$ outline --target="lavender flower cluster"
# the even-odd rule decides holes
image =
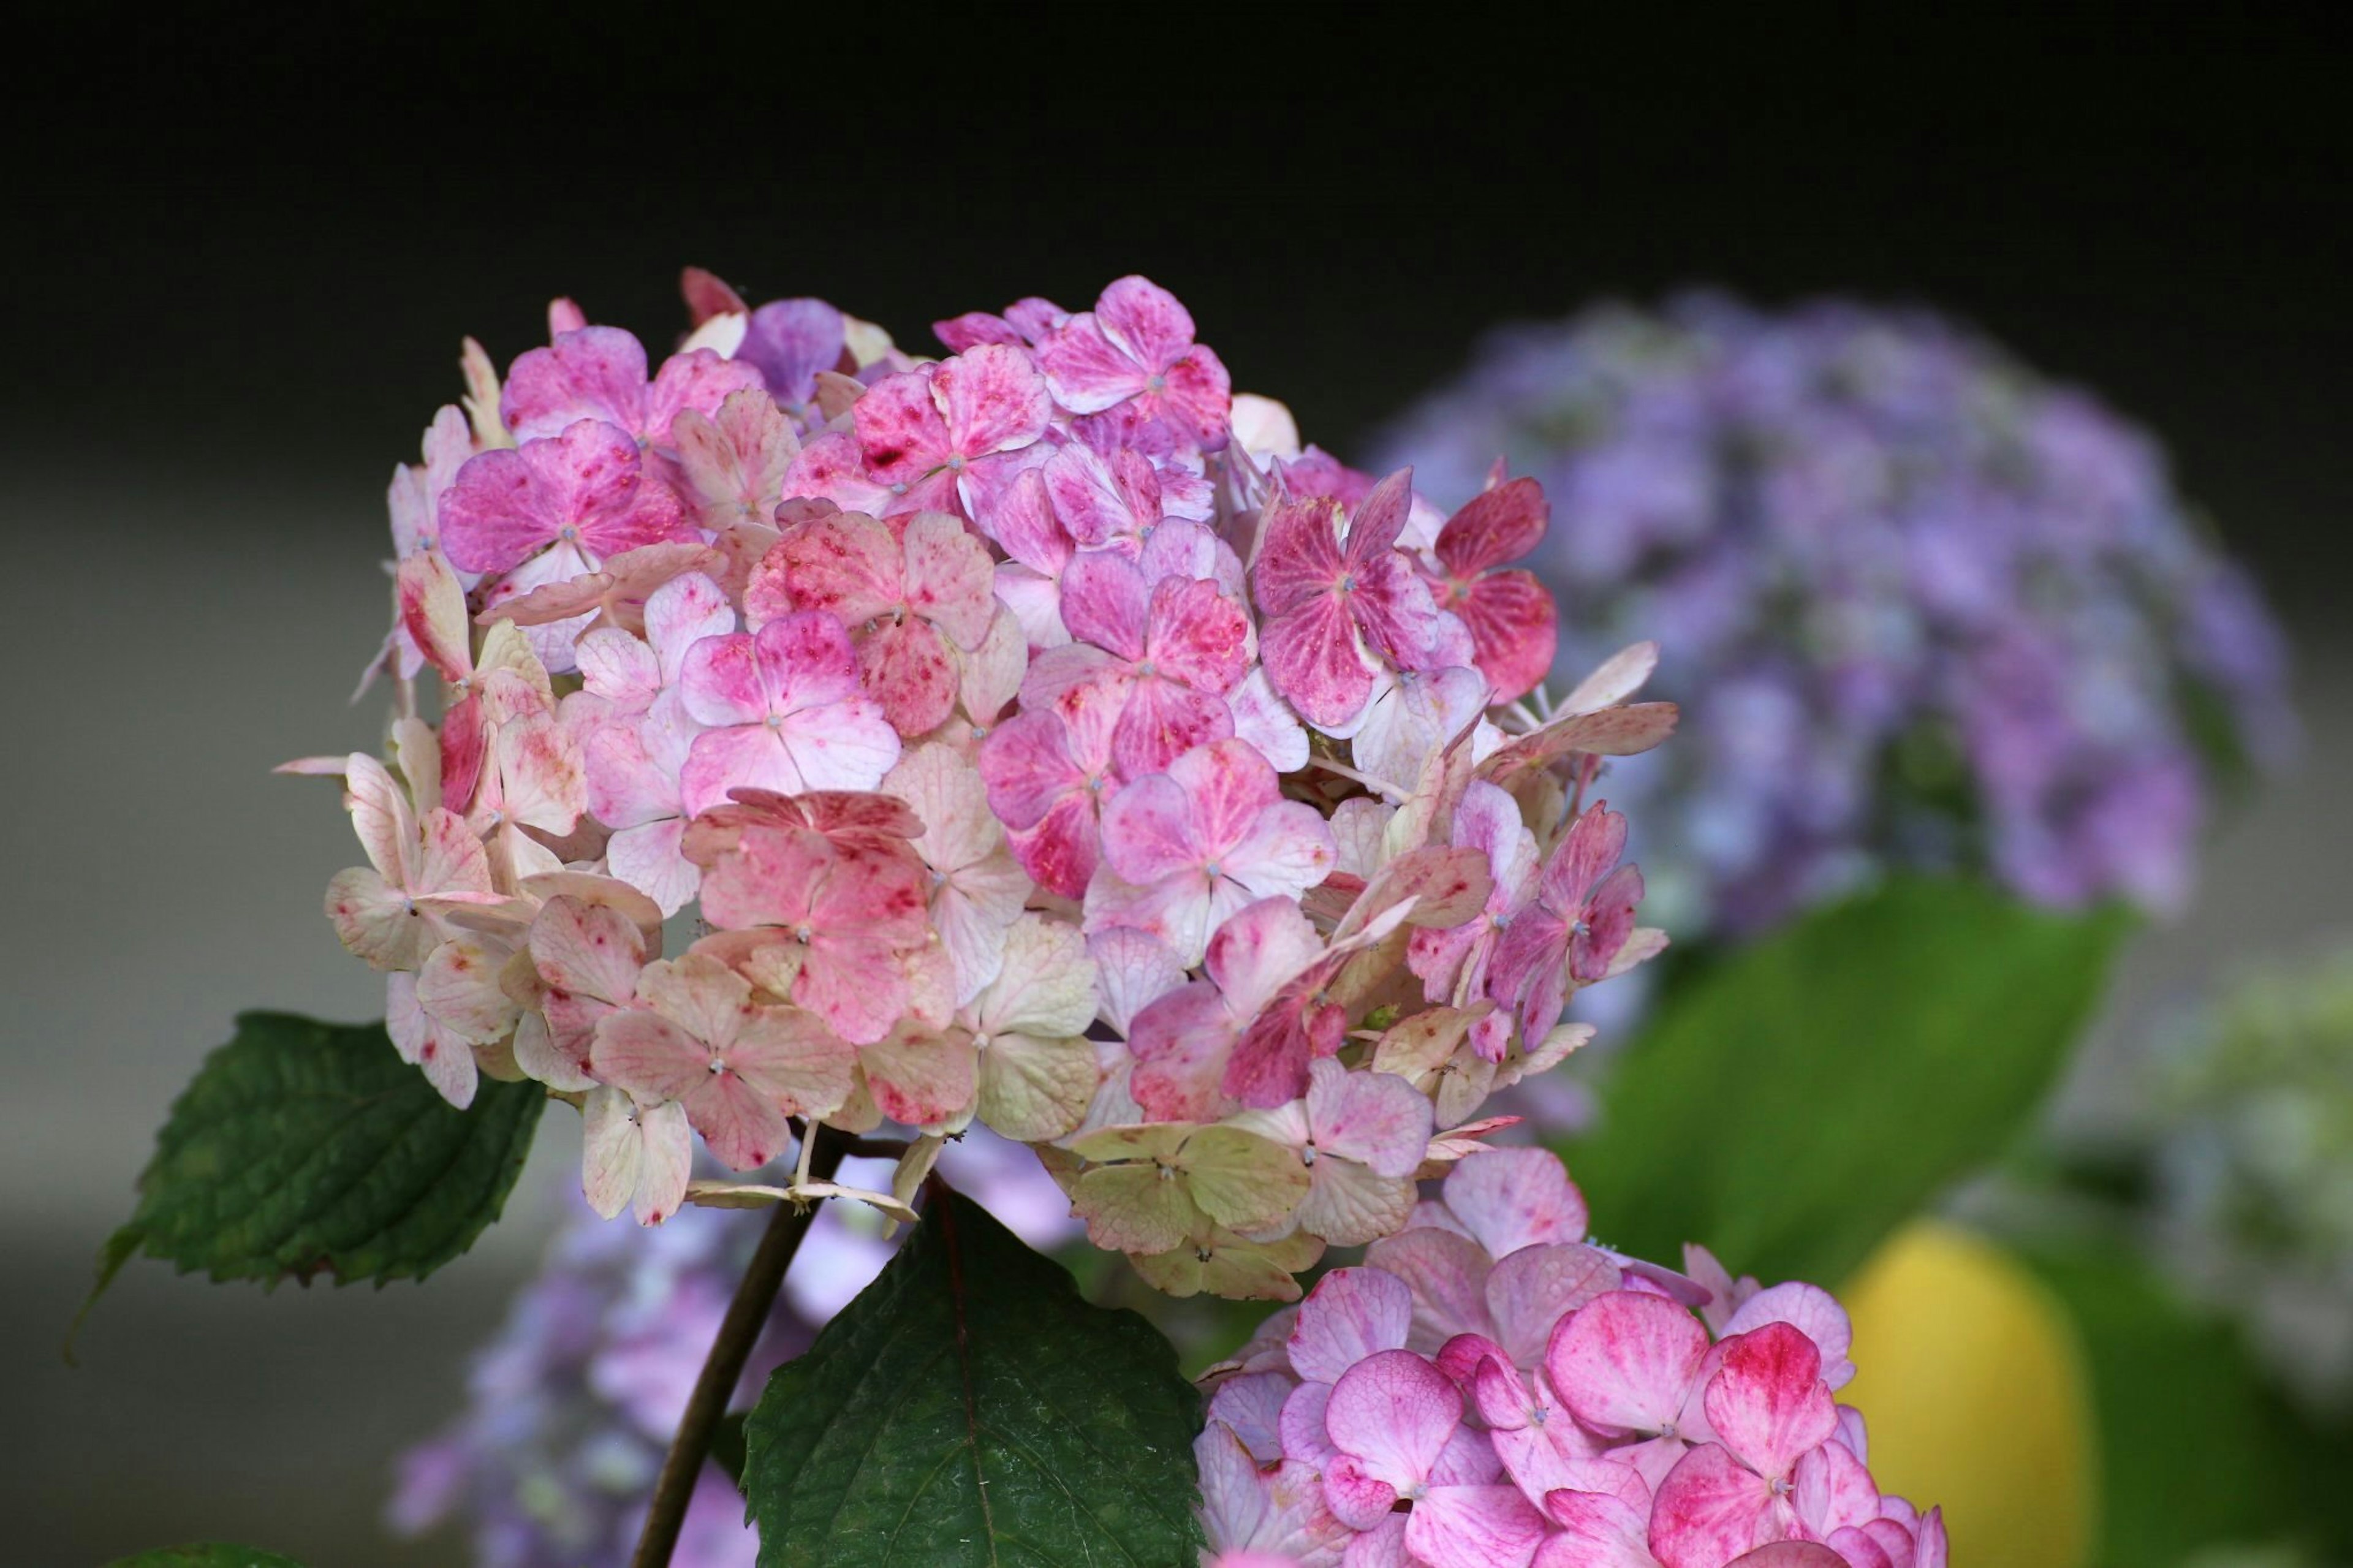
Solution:
[[[1532,566],[1560,598],[1559,667],[1574,670],[1634,637],[1660,641],[1663,694],[1684,703],[1683,741],[1613,766],[1608,796],[1633,817],[1655,918],[1677,934],[1749,933],[1889,867],[1983,868],[2035,901],[2071,906],[2118,896],[2163,912],[2187,899],[2220,757],[2267,763],[2292,742],[2283,641],[2251,579],[2217,549],[2173,486],[2158,444],[2084,393],[2043,379],[1982,339],[1939,316],[1828,301],[1778,314],[1702,294],[1649,314],[1616,306],[1494,333],[1461,377],[1412,407],[1377,443],[1382,454],[1411,453],[1419,487],[1443,504],[1477,493],[1494,462],[1541,481],[1555,522]]]

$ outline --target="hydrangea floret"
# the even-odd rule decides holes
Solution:
[[[1549,603],[1513,561],[1540,544],[1548,513],[1539,489],[1504,476],[1451,517],[1414,492],[1410,469],[1365,476],[1301,446],[1282,405],[1242,395],[1168,291],[1131,276],[1075,313],[1037,300],[940,322],[937,359],[814,300],[750,307],[708,273],[688,274],[692,331],[667,358],[565,301],[502,380],[470,342],[465,406],[443,408],[393,484],[395,623],[374,668],[395,689],[389,752],[289,764],[341,777],[368,863],[333,879],[327,910],[345,947],[386,975],[392,1038],[449,1101],[467,1105],[481,1075],[538,1080],[585,1115],[585,1192],[598,1212],[660,1224],[683,1205],[857,1195],[899,1218],[943,1142],[977,1123],[1036,1147],[1091,1234],[1166,1290],[1296,1299],[1296,1272],[1407,1222],[1416,1184],[1481,1146],[1485,1099],[1583,1044],[1567,999],[1657,953],[1620,816],[1591,796],[1601,758],[1651,748],[1673,728],[1672,705],[1632,700],[1656,655],[1638,644],[1556,701],[1535,689],[1557,639]],[[811,1174],[814,1128],[863,1136],[890,1121],[911,1135],[887,1191],[847,1189]],[[740,1179],[694,1178],[697,1144]]]
[[[1211,1371],[1208,1426],[1197,1443],[1210,1568],[1324,1568],[1388,1563],[1444,1568],[1945,1568],[1948,1548],[1941,1513],[1881,1492],[1871,1477],[1862,1416],[1836,1397],[1852,1375],[1850,1321],[1833,1297],[1813,1285],[1734,1279],[1704,1247],[1690,1247],[1680,1272],[1624,1257],[1588,1237],[1586,1204],[1556,1156],[1537,1148],[1478,1150],[1454,1165],[1436,1199],[1414,1204],[1407,1226],[1373,1243],[1362,1266],[1331,1269],[1303,1301],[1277,1311],[1236,1358]]]

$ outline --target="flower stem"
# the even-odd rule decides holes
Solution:
[[[814,1216],[815,1210],[780,1203],[733,1299],[697,1380],[659,1476],[649,1513],[632,1561],[632,1568],[667,1568],[715,1432],[764,1328],[789,1266]],[[810,1163],[811,1174],[818,1180],[831,1180],[844,1154],[842,1142],[822,1128],[809,1131],[816,1145]]]

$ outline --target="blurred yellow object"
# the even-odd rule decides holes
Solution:
[[[1956,1563],[2003,1563],[2004,1568],[2083,1568],[2091,1562],[2097,1495],[2097,1439],[2080,1351],[2067,1313],[2021,1266],[1983,1238],[1936,1221],[1915,1221],[1883,1244],[1842,1294],[1853,1320],[1856,1378],[1839,1394],[1867,1419],[1871,1469],[1882,1490],[1944,1507]]]

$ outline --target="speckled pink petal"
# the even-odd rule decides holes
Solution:
[[[977,522],[1015,561],[1050,577],[1057,576],[1071,558],[1076,544],[1050,501],[1044,468],[1022,469],[1004,484],[991,503],[975,509]]]
[[[1639,1507],[1618,1496],[1597,1490],[1556,1489],[1546,1497],[1546,1510],[1561,1529],[1535,1554],[1534,1568],[1659,1568],[1648,1546],[1648,1498]]]
[[[1462,1405],[1456,1385],[1421,1357],[1405,1350],[1384,1350],[1358,1361],[1335,1382],[1324,1415],[1326,1429],[1336,1450],[1359,1461],[1362,1475],[1401,1491],[1420,1487],[1437,1467],[1449,1442],[1461,1427]]]
[[[1269,617],[1285,616],[1332,593],[1345,571],[1339,538],[1339,512],[1331,501],[1318,498],[1280,500],[1270,509],[1258,557],[1251,568],[1251,588],[1261,611]]]
[[[1196,798],[1187,793],[1187,783],[1167,773],[1139,779],[1116,795],[1104,812],[1103,821],[1103,853],[1108,866],[1127,882],[1144,888],[1201,865],[1208,853],[1196,826]]]
[[[1164,994],[1134,1014],[1128,1042],[1135,1061],[1129,1090],[1153,1118],[1167,1121],[1204,1121],[1215,1118],[1219,1106],[1219,1082],[1234,1037],[1234,1020],[1213,985],[1198,980]]]
[[[1198,347],[1167,365],[1162,374],[1163,386],[1154,399],[1160,417],[1187,439],[1207,451],[1221,450],[1226,445],[1232,412],[1231,375],[1218,356],[1207,347]]]
[[[1026,349],[1000,344],[983,344],[940,363],[933,374],[932,390],[944,417],[950,450],[966,459],[1008,451],[1029,444],[1044,432],[1052,408],[1046,384]]]
[[[435,1020],[420,1005],[417,975],[397,973],[387,977],[385,1028],[402,1059],[417,1067],[442,1099],[461,1110],[470,1105],[479,1083],[479,1068],[470,1046]]]
[[[1094,314],[1101,325],[1115,336],[1143,367],[1151,372],[1160,372],[1193,348],[1197,328],[1192,316],[1172,293],[1143,277],[1130,274],[1108,285],[1098,298]]]
[[[1159,520],[1158,485],[1147,459],[1131,451],[1106,457],[1079,442],[1060,447],[1038,471],[1042,493],[1059,529],[1078,544],[1095,549],[1121,541],[1132,551],[1134,539]]]
[[[1499,567],[1530,553],[1541,542],[1549,522],[1549,507],[1538,481],[1524,476],[1487,489],[1465,503],[1446,523],[1436,542],[1435,553],[1449,573],[1462,577]]]
[[[1854,1375],[1855,1367],[1849,1358],[1853,1331],[1846,1311],[1830,1293],[1811,1284],[1791,1281],[1757,1291],[1740,1302],[1720,1332],[1725,1339],[1778,1321],[1791,1323],[1813,1342],[1821,1355],[1821,1375],[1833,1391],[1844,1386]]]
[[[924,735],[946,721],[955,708],[958,669],[952,651],[935,628],[924,621],[911,619],[895,623],[884,622],[867,633],[858,647],[862,687],[879,704],[887,722],[902,737]]]
[[[878,1043],[868,1045],[858,1053],[871,1091],[885,1115],[913,1127],[945,1121],[971,1106],[976,1088],[976,1058],[969,1039],[902,1026]]]
[[[509,373],[501,397],[501,420],[518,443],[555,435],[577,419],[599,419],[635,434],[642,427],[648,364],[644,348],[633,335],[618,328],[591,326],[557,333],[551,347],[532,350],[518,357]]]
[[[1546,1532],[1544,1519],[1515,1486],[1496,1484],[1434,1487],[1406,1518],[1405,1542],[1416,1559],[1432,1568],[1525,1568]]]
[[[890,486],[869,472],[866,457],[855,437],[846,431],[827,431],[809,439],[788,465],[779,489],[785,499],[813,498],[832,501],[843,510],[875,515],[886,510],[897,497]]]
[[[1062,574],[1062,618],[1073,637],[1132,661],[1145,655],[1152,593],[1142,573],[1125,557],[1110,551],[1085,550],[1073,558]]]
[[[846,626],[860,625],[897,608],[903,599],[903,548],[887,526],[871,517],[845,511],[788,529],[755,568],[746,590],[746,610],[764,624],[780,618],[787,609],[829,612]]]
[[[903,591],[908,609],[931,623],[962,649],[977,648],[996,616],[993,565],[982,541],[955,518],[938,512],[921,512],[907,521],[901,541],[904,555]]]
[[[909,485],[944,465],[952,454],[947,426],[934,399],[931,374],[918,371],[892,374],[876,381],[856,405],[854,415],[858,442],[863,454],[865,470],[876,479],[890,485]]]
[[[1486,1299],[1503,1346],[1514,1364],[1534,1366],[1543,1359],[1553,1329],[1562,1317],[1622,1285],[1622,1276],[1608,1257],[1590,1246],[1554,1243],[1522,1248],[1498,1261],[1487,1279]]]
[[[1180,685],[1169,679],[1137,679],[1127,684],[1127,694],[1113,736],[1114,753],[1122,773],[1136,777],[1160,773],[1194,750],[1231,737],[1235,731],[1231,712],[1222,698]]]
[[[1075,414],[1092,414],[1110,408],[1144,389],[1151,375],[1132,355],[1107,335],[1092,312],[1072,316],[1066,324],[1037,345],[1035,360],[1056,402]]]

